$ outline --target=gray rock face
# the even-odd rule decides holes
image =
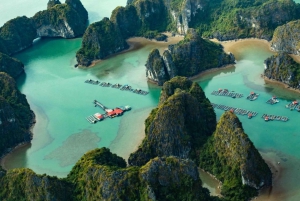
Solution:
[[[197,12],[198,11],[204,9],[206,2],[202,0],[183,0],[179,7],[175,8],[172,8],[171,4],[171,0],[165,0],[165,2],[167,6],[170,11],[172,17],[176,25],[176,28],[178,33],[183,35],[186,34],[188,29],[190,28],[189,25],[190,22]]]
[[[284,52],[297,55],[300,55],[300,20],[296,20],[288,23],[284,25],[277,27],[274,33],[271,43],[271,48],[275,51]]]
[[[47,10],[41,11],[37,13],[32,17],[35,27],[37,31],[37,37],[55,37],[72,38],[77,37],[83,34],[86,28],[88,17],[87,12],[79,0],[67,0],[65,4],[60,4],[56,2],[55,6],[50,6]]]
[[[300,89],[300,77],[299,79],[300,71],[300,64],[294,61],[292,57],[291,57],[286,53],[282,53],[282,52],[272,56],[265,60],[265,65],[264,76],[265,76],[270,79],[273,79],[286,84],[291,87],[295,88]]]
[[[163,85],[163,83],[169,79],[169,77],[166,71],[166,67],[164,61],[160,55],[158,50],[156,49],[152,51],[148,57],[148,59],[146,65],[146,77],[151,80],[158,83],[158,85]]]

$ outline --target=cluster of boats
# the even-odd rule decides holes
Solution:
[[[247,97],[248,100],[253,101],[257,99],[258,97],[260,95],[254,92],[251,92]]]
[[[236,114],[241,115],[247,115],[250,120],[251,118],[256,116],[259,113],[252,111],[246,110],[239,108],[232,107],[224,105],[219,104],[211,103],[213,107],[213,108],[220,109],[226,111],[230,111]]]
[[[103,105],[103,104],[96,100],[94,100],[93,103],[95,107],[99,107],[103,109],[105,112],[105,114],[97,113],[93,114],[95,115],[91,115],[87,117],[86,116],[86,120],[92,124],[94,124],[107,118],[112,118],[123,115],[124,112],[131,110],[131,107],[127,105],[128,106],[120,106],[113,109],[110,109]]]
[[[275,120],[280,121],[281,121],[285,122],[289,120],[288,117],[276,115],[263,114],[262,117],[265,121]]]
[[[130,86],[126,84],[124,85],[122,85],[118,83],[114,84],[107,82],[101,82],[97,80],[96,80],[89,79],[84,82],[86,83],[96,85],[98,85],[104,87],[110,87],[122,90],[123,91],[128,91],[138,94],[143,95],[147,95],[149,92],[139,89],[134,89]]]
[[[266,101],[266,103],[273,105],[274,104],[278,103],[279,101],[276,96],[273,96],[273,97]]]
[[[127,91],[131,91],[131,92],[143,95],[147,95],[149,92],[141,90],[142,89],[134,89],[130,86],[126,84],[127,85],[125,85],[119,90]]]
[[[287,107],[285,108],[292,110],[298,110],[296,111],[300,112],[300,106],[299,102],[295,100],[296,101],[293,101],[285,106]]]
[[[237,93],[233,91],[229,91],[228,89],[218,89],[220,90],[216,90],[211,93],[212,95],[219,96],[225,96],[233,98],[242,98],[243,96],[243,94]]]

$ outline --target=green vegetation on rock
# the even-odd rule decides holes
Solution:
[[[78,63],[85,66],[89,66],[93,60],[97,60],[102,59],[110,55],[121,51],[127,48],[128,46],[121,33],[119,28],[112,22],[108,18],[104,18],[101,21],[91,24],[86,31],[83,37],[81,49],[77,52],[76,56]]]
[[[286,53],[281,52],[274,55],[265,60],[265,65],[266,67],[264,71],[264,76],[265,76],[269,79],[273,79],[286,84],[293,88],[300,89],[300,64],[296,62],[293,58]]]
[[[30,200],[39,201],[58,201],[71,200],[71,185],[63,179],[59,179],[56,177],[52,177],[45,175],[38,175],[29,169],[14,169],[4,172],[0,170],[0,187],[1,185],[0,194],[0,200],[5,201],[26,201]]]
[[[146,76],[151,80],[161,85],[168,79],[178,75],[190,77],[199,74],[199,73],[211,68],[221,67],[221,66],[234,63],[235,59],[232,54],[226,54],[223,50],[222,45],[213,42],[202,38],[194,29],[189,29],[184,39],[177,44],[168,46],[170,47],[164,52],[162,58],[159,54],[158,50],[152,51],[149,56],[146,65]]]
[[[180,158],[191,158],[196,160],[199,156],[199,149],[206,141],[207,137],[213,133],[216,123],[216,117],[208,99],[206,97],[199,85],[183,77],[175,77],[164,84],[161,94],[160,102],[157,109],[153,110],[145,122],[145,128],[146,136],[138,150],[131,154],[128,160],[130,165],[136,165],[140,166],[145,164],[152,158],[159,156],[176,156]]]
[[[2,51],[7,54],[11,55],[12,54],[20,51],[31,46],[33,41],[36,37],[36,30],[33,23],[31,19],[24,16],[22,17],[18,17],[7,22],[0,28],[0,51]]]
[[[32,18],[34,24],[37,31],[37,35],[40,37],[57,37],[72,38],[77,37],[83,34],[86,28],[88,17],[87,12],[79,0],[70,0],[63,4],[57,4],[51,7],[46,10],[36,13]]]
[[[271,43],[271,48],[276,51],[289,53],[291,54],[300,55],[300,20],[296,20],[283,25],[276,28]]]
[[[26,99],[25,95],[21,94],[17,88],[16,84],[13,78],[12,78],[5,73],[0,72],[0,130],[0,139],[1,137],[0,146],[0,157],[9,149],[21,143],[30,141],[32,137],[29,130],[31,126],[34,119],[34,115],[29,106]]]
[[[268,187],[272,185],[272,174],[268,166],[264,161],[259,153],[243,130],[242,125],[236,115],[231,112],[225,112],[221,117],[214,134],[210,138],[200,152],[200,167],[214,175],[219,180],[223,183],[222,192],[226,200],[234,201],[247,200],[257,194],[257,190],[264,186]]]
[[[11,77],[16,78],[21,74],[24,72],[24,67],[23,63],[22,63],[18,60],[0,52],[0,72],[4,72],[11,76]]]
[[[58,0],[49,0],[47,5],[47,9],[51,8],[58,4],[60,4],[62,3]]]

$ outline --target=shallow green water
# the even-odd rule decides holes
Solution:
[[[86,151],[103,146],[109,147],[112,151],[125,158],[137,147],[142,137],[143,123],[152,108],[157,105],[160,89],[146,82],[144,65],[149,52],[155,45],[150,44],[138,50],[119,55],[98,64],[92,69],[77,69],[73,67],[75,63],[74,56],[80,45],[82,39],[66,40],[43,40],[35,43],[34,47],[16,56],[25,63],[27,74],[18,80],[20,90],[26,95],[29,102],[37,117],[37,123],[34,129],[34,139],[30,145],[17,150],[7,158],[6,168],[28,167],[39,173],[47,173],[51,175],[65,176],[74,164]],[[265,84],[260,75],[263,71],[263,60],[271,54],[268,50],[254,44],[238,48],[235,53],[239,59],[234,68],[227,69],[202,77],[197,80],[203,88],[211,102],[238,107],[259,112],[258,116],[250,120],[246,117],[240,117],[246,132],[257,147],[265,155],[275,154],[284,170],[281,176],[281,183],[275,184],[274,189],[283,191],[272,200],[299,200],[299,161],[300,152],[298,148],[300,141],[300,134],[299,113],[285,109],[285,105],[291,100],[300,99],[299,94],[285,91],[280,88]],[[110,119],[94,125],[89,124],[85,119],[86,116],[102,111],[98,108],[93,107],[92,102],[95,98],[108,107],[113,107],[123,105],[131,105],[134,109],[120,118]],[[125,1],[103,1],[97,3],[93,0],[82,0],[83,4],[88,8],[92,21],[98,20],[103,16],[109,16],[109,12],[118,4],[125,5]],[[96,79],[116,83],[129,84],[135,87],[150,91],[150,95],[142,96],[110,88],[104,88],[83,83],[87,79]],[[246,96],[251,90],[260,94],[259,98],[252,102],[242,99],[212,96],[210,92],[220,88],[225,88],[242,93]],[[264,113],[289,116],[290,120],[286,122],[265,122],[260,116]],[[276,105],[270,106],[264,102],[273,95],[279,97],[280,102]],[[222,115],[222,110],[216,110],[218,118]],[[104,10],[104,4],[109,6]],[[0,19],[6,21],[5,17]]]

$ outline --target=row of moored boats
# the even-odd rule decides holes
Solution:
[[[134,89],[130,86],[126,84],[124,85],[118,83],[114,84],[107,82],[101,82],[97,80],[95,80],[89,79],[84,82],[86,83],[96,85],[98,85],[104,87],[110,87],[122,90],[123,91],[128,91],[138,94],[143,95],[147,95],[149,92],[139,89]]]
[[[255,117],[258,113],[254,111],[247,110],[239,108],[232,107],[220,104],[211,103],[213,107],[213,108],[220,109],[226,111],[230,111],[236,114],[241,115],[247,115],[249,119],[250,118]]]

